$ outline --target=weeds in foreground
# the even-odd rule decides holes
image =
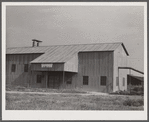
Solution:
[[[143,106],[144,104],[144,100],[142,99],[136,99],[138,100],[132,99],[128,99],[124,101],[123,104],[123,105],[128,106]]]

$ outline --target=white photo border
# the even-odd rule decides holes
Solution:
[[[147,61],[147,2],[2,2],[2,120],[147,120],[147,107],[148,109],[147,102],[147,66],[148,68]],[[143,6],[144,8],[144,82],[144,111],[94,111],[76,111],[52,110],[7,110],[5,109],[6,103],[5,105],[6,99],[6,88],[5,84],[6,74],[6,62],[6,34],[6,7],[9,6],[49,6],[47,5],[52,6],[100,6]]]

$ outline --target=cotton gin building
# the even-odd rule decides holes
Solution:
[[[107,43],[87,44],[67,45],[39,46],[39,41],[33,40],[33,47],[23,47],[7,48],[6,55],[6,81],[7,85],[9,84],[13,85],[26,86],[37,88],[65,89],[73,89],[77,88],[79,89],[95,91],[102,92],[111,92],[119,90],[127,90],[127,71],[122,69],[119,73],[118,67],[127,67],[127,59],[128,53],[123,43]],[[37,46],[34,44],[37,42]]]

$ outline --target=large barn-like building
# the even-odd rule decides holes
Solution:
[[[113,92],[119,90],[127,90],[127,70],[121,70],[119,73],[118,67],[127,67],[127,56],[129,55],[123,43],[105,43],[87,44],[65,45],[40,46],[38,41],[33,40],[33,47],[21,47],[7,48],[6,55],[6,83],[13,85],[26,86],[39,88],[70,89],[74,89],[76,88],[86,90],[102,92]],[[36,41],[38,46],[35,46]]]

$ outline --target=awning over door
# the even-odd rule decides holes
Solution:
[[[76,72],[77,74],[78,70],[78,57],[76,54],[75,56],[71,58],[71,59],[66,62],[51,62],[47,63],[49,62],[45,63],[46,62],[42,63],[43,62],[37,63],[31,63],[31,70],[34,71],[63,71],[72,72]]]

